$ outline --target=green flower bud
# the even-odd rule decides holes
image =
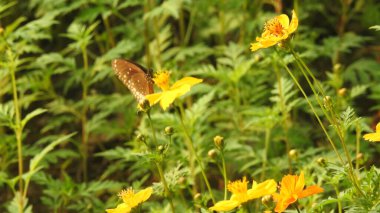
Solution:
[[[174,131],[173,127],[167,126],[164,131],[166,136],[167,134],[169,136],[173,134],[174,132]]]
[[[224,138],[218,135],[214,137],[214,143],[215,147],[219,150],[223,150],[224,146]]]

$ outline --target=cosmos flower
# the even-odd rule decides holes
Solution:
[[[167,71],[162,71],[155,75],[156,76],[152,79],[158,87],[162,90],[162,92],[146,95],[145,97],[149,102],[151,106],[159,102],[162,109],[166,110],[175,99],[185,94],[189,91],[190,91],[191,87],[197,84],[202,82],[204,80],[191,77],[185,77],[181,79],[176,82],[171,86],[169,85],[170,73]]]
[[[123,200],[123,203],[118,205],[116,208],[112,209],[107,209],[106,212],[109,213],[127,213],[131,212],[132,208],[133,208],[146,201],[151,195],[153,191],[153,187],[149,187],[147,188],[142,190],[135,194],[133,189],[131,188],[124,190],[121,191],[118,196]]]
[[[243,179],[232,182],[229,183],[227,188],[232,194],[231,198],[228,200],[219,201],[213,206],[208,209],[218,211],[228,211],[234,209],[242,204],[254,199],[267,195],[272,194],[276,191],[277,183],[273,180],[267,180],[259,184],[254,181],[251,189],[248,189],[248,182],[244,176]]]
[[[261,37],[257,37],[255,43],[251,43],[251,48],[250,46],[251,51],[255,51],[262,48],[266,48],[274,45],[280,43],[288,38],[290,34],[292,34],[297,29],[298,25],[298,19],[296,14],[294,10],[292,12],[292,19],[290,23],[288,15],[282,14],[273,18],[265,23],[265,25],[263,33],[262,33]]]
[[[373,142],[380,142],[380,121],[376,126],[376,132],[374,133],[369,133],[364,135],[363,138],[366,140]]]
[[[319,193],[323,192],[322,188],[316,185],[310,186],[304,189],[305,185],[304,174],[302,171],[299,176],[295,175],[287,175],[282,178],[280,191],[279,195],[278,193],[273,194],[274,200],[278,202],[275,208],[275,212],[281,212],[285,211],[290,204],[294,203],[299,199]]]

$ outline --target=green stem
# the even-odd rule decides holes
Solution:
[[[294,206],[298,213],[302,213],[301,212],[297,204],[298,203],[293,203],[295,204],[291,204]]]
[[[282,88],[282,79],[280,73],[278,69],[277,64],[275,64],[275,69],[278,83],[278,87],[280,100],[280,107],[283,118],[282,124],[285,132],[285,143],[288,161],[289,169],[289,174],[293,173],[292,172],[292,162],[291,158],[289,154],[290,150],[290,144],[288,136],[288,133],[289,129],[287,124],[288,116],[288,112],[286,107],[286,103],[284,95]]]
[[[317,120],[326,136],[332,147],[334,151],[338,157],[343,166],[344,164],[344,162],[337,149],[335,145],[327,131],[324,125],[316,112],[316,111],[313,106],[305,92],[294,75],[290,70],[287,65],[283,62],[282,58],[280,57],[281,64],[282,64],[297,86],[303,95],[305,99],[310,107]]]
[[[211,198],[214,204],[216,203],[215,200],[212,190],[206,175],[204,169],[203,165],[200,159],[195,150],[193,141],[191,137],[187,131],[187,129],[184,123],[183,118],[184,117],[183,110],[179,109],[181,110],[177,110],[180,120],[180,122],[188,142],[191,153],[192,153],[201,169],[201,172],[205,183],[209,192]]]
[[[338,188],[335,184],[334,187],[334,189],[336,193],[337,197],[338,207],[338,212],[341,213],[342,213],[342,204],[340,198],[339,200],[339,195],[340,193]]]
[[[82,98],[83,106],[81,114],[82,137],[83,157],[83,175],[84,181],[87,181],[88,173],[88,168],[87,164],[88,158],[88,141],[89,137],[87,129],[87,113],[88,109],[86,101],[88,93],[88,85],[87,81],[88,77],[88,58],[87,49],[85,45],[84,44],[81,48],[83,61],[84,75],[85,76],[82,82]]]
[[[326,97],[325,93],[322,87],[317,80],[314,75],[307,66],[304,62],[295,51],[291,48],[291,51],[296,60],[298,66],[302,73],[306,79],[315,96],[316,96],[317,101],[325,115],[328,119],[335,129],[337,133],[339,138],[348,162],[349,167],[349,171],[348,171],[351,179],[354,186],[360,194],[364,196],[364,194],[361,190],[359,186],[359,182],[354,170],[349,152],[346,144],[344,138],[344,133],[339,123],[336,118],[337,117],[332,109],[327,109],[330,111],[331,115],[330,115],[326,112],[320,99],[314,87],[309,78],[310,75],[311,77],[324,97]],[[343,163],[343,158],[342,161]]]
[[[360,125],[358,121],[356,123],[356,163],[355,168],[358,173],[359,171],[359,165],[360,165],[359,161],[360,159],[358,157],[360,153],[360,148],[361,132]]]
[[[225,161],[224,150],[221,150],[220,153],[221,153],[222,163],[222,173],[224,180],[224,200],[227,200],[227,176],[226,165]]]
[[[172,199],[171,194],[169,189],[165,178],[164,175],[161,163],[156,160],[155,159],[155,164],[159,173],[160,178],[162,183],[164,187],[165,195],[166,198],[168,198],[170,204],[171,210],[174,213],[175,211],[174,205]],[[148,117],[148,121],[149,121],[153,137],[153,142],[155,146],[155,148],[157,148],[158,142],[156,136],[155,129],[153,125],[152,119],[151,118],[149,110],[148,112],[146,112],[146,113]],[[148,147],[149,149],[149,146]]]
[[[263,180],[265,176],[266,168],[267,167],[268,155],[270,139],[271,132],[270,128],[266,128],[265,133],[265,142],[264,153],[264,157],[262,165],[262,169],[261,176],[260,180]]]
[[[17,90],[16,79],[14,60],[13,55],[9,55],[10,59],[11,59],[9,67],[9,72],[11,76],[12,86],[13,96],[13,100],[15,115],[15,125],[14,130],[16,138],[17,144],[18,167],[18,179],[20,195],[20,199],[18,204],[19,206],[18,211],[19,209],[19,213],[23,213],[24,200],[23,171],[23,163],[22,142],[22,134],[21,117],[20,106],[19,106]]]

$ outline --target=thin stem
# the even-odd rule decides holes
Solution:
[[[294,206],[298,213],[302,213],[301,212],[297,204],[298,203],[293,203],[295,204],[291,204]]]
[[[87,164],[88,156],[88,139],[89,137],[87,129],[87,113],[88,109],[86,101],[88,93],[88,85],[87,81],[88,71],[88,58],[87,49],[85,45],[81,47],[82,53],[83,62],[83,66],[85,74],[85,77],[82,82],[82,98],[83,106],[81,114],[82,136],[83,157],[83,177],[85,182],[87,180],[88,168]]]
[[[344,138],[344,133],[339,123],[336,118],[335,111],[334,113],[333,109],[327,109],[330,111],[331,115],[330,115],[325,111],[323,106],[314,87],[309,78],[308,75],[310,75],[320,91],[325,98],[325,94],[323,89],[313,74],[307,66],[299,56],[292,48],[291,51],[293,55],[296,59],[297,64],[308,83],[313,92],[316,97],[317,101],[325,115],[336,130],[348,162],[349,168],[349,170],[348,170],[354,186],[358,191],[358,192],[364,196],[364,194],[361,190],[359,186],[359,182],[357,177],[353,170],[354,170],[349,152],[346,144]],[[306,71],[308,74],[305,73],[305,69]]]
[[[191,151],[201,169],[201,171],[203,178],[208,190],[213,203],[215,203],[215,199],[210,185],[204,170],[204,168],[200,159],[195,150],[193,141],[186,128],[183,119],[184,115],[183,114],[183,110],[177,110],[180,120],[180,122],[186,137],[189,144],[190,151]]]
[[[168,199],[170,204],[171,210],[174,213],[175,211],[174,205],[172,199],[171,194],[169,189],[165,178],[164,175],[161,163],[156,160],[155,159],[155,164],[159,173],[160,178],[164,187],[165,195]],[[153,137],[153,142],[155,146],[155,148],[157,148],[158,142],[156,137],[155,130],[150,114],[149,110],[148,112],[146,112],[151,129]],[[149,149],[149,146],[148,147]]]
[[[14,130],[16,138],[17,144],[18,166],[18,179],[20,195],[20,199],[18,204],[19,206],[18,211],[19,209],[19,213],[23,213],[24,199],[24,189],[22,175],[23,177],[23,164],[22,143],[22,134],[21,117],[20,108],[18,100],[17,87],[16,82],[15,67],[12,55],[9,55],[10,59],[11,59],[9,67],[9,72],[11,76],[12,86],[13,96],[13,100],[15,115],[15,125]]]
[[[150,111],[149,111],[145,114],[147,114],[148,119],[150,127],[151,127],[153,139],[153,142],[155,146],[156,149],[158,145],[157,137],[156,139],[156,134],[154,129],[152,120],[150,115]]]
[[[336,193],[338,205],[338,212],[341,213],[342,213],[342,204],[340,198],[339,200],[339,195],[340,193],[338,188],[335,184],[334,186],[334,189]]]
[[[265,176],[266,169],[268,158],[269,145],[271,132],[270,128],[266,128],[265,133],[265,142],[264,153],[264,157],[262,165],[261,180],[263,180]]]
[[[222,173],[224,180],[224,200],[227,200],[227,174],[226,165],[225,161],[224,150],[221,150],[220,154],[221,152],[222,164]]]
[[[293,173],[292,172],[292,162],[291,158],[289,154],[290,150],[290,144],[288,136],[288,133],[289,129],[287,124],[288,116],[288,111],[287,111],[285,99],[283,90],[282,85],[282,81],[281,76],[278,69],[277,64],[275,64],[275,69],[278,83],[278,87],[280,100],[280,107],[283,118],[282,124],[285,132],[285,143],[288,161],[289,169],[289,174]]]
[[[313,106],[305,92],[294,75],[290,70],[287,65],[283,62],[281,58],[280,57],[281,63],[289,74],[297,86],[300,90],[311,109],[321,127],[331,145],[334,151],[343,165],[344,165],[344,162],[337,149],[335,145],[327,131],[321,120],[315,110]]]
[[[361,132],[360,125],[358,121],[355,123],[356,127],[356,163],[355,168],[358,173],[359,171],[359,165],[360,165],[359,161],[360,159],[358,157],[360,153],[360,148]]]

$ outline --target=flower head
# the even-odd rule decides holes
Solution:
[[[183,95],[188,92],[191,88],[193,86],[197,84],[202,82],[204,80],[191,77],[187,77],[183,78],[176,82],[171,86],[169,84],[170,73],[168,71],[164,71],[157,74],[156,74],[153,80],[157,86],[161,88],[162,92],[146,95],[145,97],[149,102],[151,106],[159,102],[160,102],[160,106],[165,110],[169,107],[170,104],[174,102],[175,99]]]
[[[299,176],[295,175],[287,175],[282,178],[281,185],[280,193],[279,194],[277,193],[273,194],[274,200],[276,200],[277,204],[275,208],[275,212],[281,212],[285,211],[287,207],[291,204],[295,202],[299,199],[315,194],[323,192],[323,189],[316,185],[310,186],[305,189],[304,190],[305,185],[304,174],[302,171]]]
[[[366,140],[373,142],[380,142],[380,121],[376,126],[376,132],[374,133],[369,133],[364,135],[363,138]]]
[[[291,22],[289,22],[289,18],[287,15],[283,14],[277,16],[270,20],[266,22],[263,33],[262,33],[261,37],[257,37],[256,39],[257,43],[251,43],[251,48],[250,46],[251,51],[255,51],[262,48],[266,48],[274,45],[281,42],[289,37],[290,33],[291,34],[297,29],[298,25],[298,19],[296,14],[294,10],[292,12],[292,18]]]
[[[245,176],[243,179],[232,182],[229,183],[227,189],[233,194],[229,200],[225,200],[218,202],[213,206],[208,209],[218,211],[228,211],[233,209],[248,201],[267,195],[272,194],[276,191],[277,183],[273,180],[267,180],[259,184],[254,181],[251,189],[248,189],[248,182]]]
[[[132,210],[131,209],[137,206],[147,200],[151,195],[153,191],[153,187],[149,187],[147,188],[142,190],[135,194],[134,189],[130,188],[126,190],[122,190],[118,195],[123,201],[123,203],[118,205],[116,208],[112,209],[107,209],[106,212],[109,213],[128,213]]]

